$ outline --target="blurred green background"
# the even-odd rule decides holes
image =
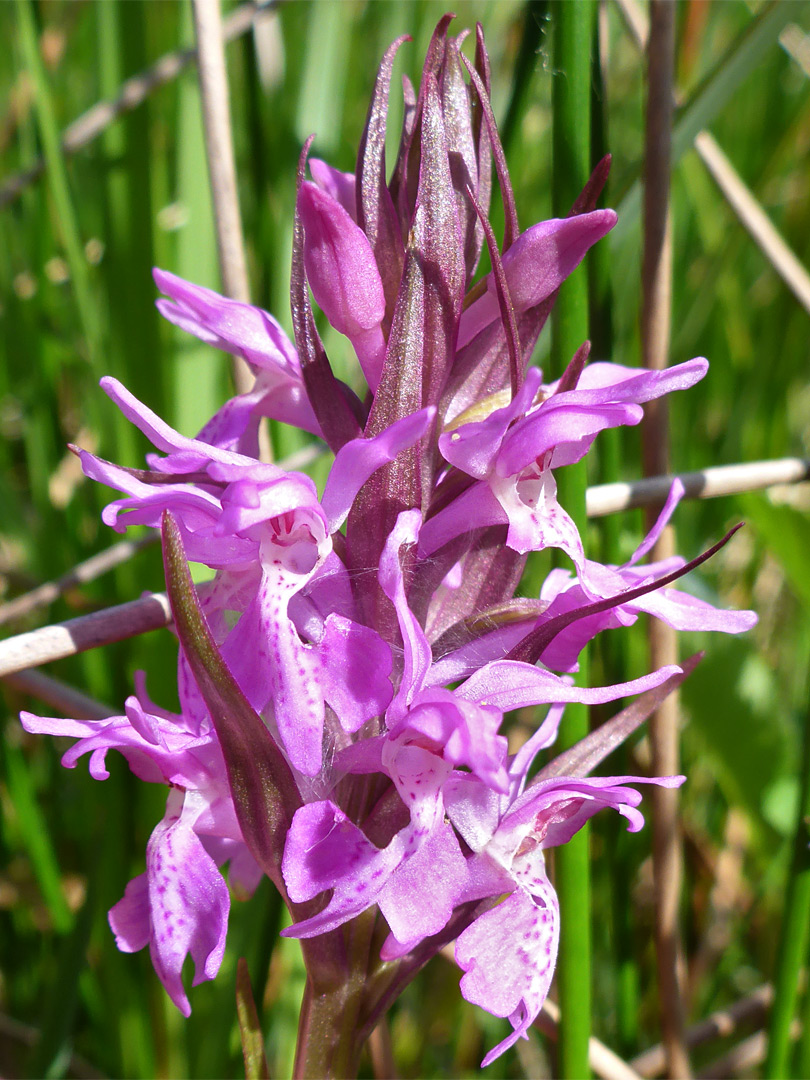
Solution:
[[[109,459],[137,467],[147,447],[96,386],[101,375],[113,374],[182,433],[194,434],[229,392],[229,360],[162,322],[154,307],[153,264],[217,289],[219,284],[196,74],[193,65],[0,208],[0,589],[5,600],[57,575],[117,539],[99,521],[108,493],[83,479],[65,443],[78,443]],[[48,709],[8,690],[4,707],[0,778],[0,1072],[7,1076],[225,1077],[242,1073],[233,1006],[236,956],[246,955],[266,1027],[272,1075],[289,1074],[302,974],[294,943],[276,944],[281,911],[267,882],[248,903],[234,903],[228,952],[217,982],[194,989],[189,1022],[167,1000],[145,953],[124,957],[114,948],[105,913],[143,866],[145,844],[163,809],[165,792],[137,783],[114,753],[106,783],[60,768],[57,740],[24,736],[15,717],[20,708]],[[698,115],[800,260],[810,260],[810,8],[807,3],[678,0],[679,138],[673,182],[674,264],[672,363],[703,354],[712,364],[705,382],[671,401],[674,470],[809,453],[808,314],[745,230],[690,143]],[[691,1020],[738,999],[772,976],[798,788],[800,734],[806,711],[810,620],[808,485],[682,505],[676,516],[679,550],[691,558],[742,517],[748,524],[688,587],[717,603],[757,609],[761,624],[744,639],[689,640],[683,648],[708,647],[708,657],[685,687],[683,819],[687,865],[684,908]],[[393,37],[411,32],[394,69],[417,80],[426,43],[444,7],[439,3],[302,0],[283,4],[228,46],[231,105],[253,300],[290,327],[288,288],[295,168],[302,141],[315,131],[314,155],[352,170],[377,62]],[[33,164],[49,137],[159,58],[194,41],[187,0],[53,1],[0,4],[0,146],[4,179]],[[612,151],[614,165],[605,203],[619,210],[620,226],[591,259],[596,299],[592,332],[596,357],[639,363],[640,247],[638,184],[643,141],[644,65],[619,6],[607,2],[599,17],[602,79],[594,77],[594,146]],[[594,819],[594,1033],[629,1057],[657,1040],[649,831],[628,838],[613,821]],[[467,0],[454,6],[458,28],[483,24],[490,50],[494,109],[503,130],[522,228],[550,215],[551,60],[547,36],[550,4]],[[502,1038],[508,1026],[461,1001],[454,967],[437,957],[390,1015],[394,1052],[402,1076],[474,1076],[485,1047]],[[53,665],[48,670],[120,710],[137,668],[148,670],[151,697],[173,708],[175,648],[165,630]],[[155,548],[6,630],[18,632],[124,601],[163,584]],[[591,526],[590,551],[615,558],[630,554],[641,536],[641,513],[631,512]],[[641,474],[637,432],[630,430],[595,458],[592,479],[635,479]],[[497,1062],[498,1076],[548,1076],[550,1046],[537,1036]],[[605,672],[643,670],[646,641],[640,624],[596,660]],[[324,329],[326,347],[340,373],[351,379],[347,346]],[[273,431],[274,449],[281,456],[303,444],[298,432]],[[389,129],[397,134],[401,110],[396,92]],[[547,330],[536,354],[541,366],[548,349]]]

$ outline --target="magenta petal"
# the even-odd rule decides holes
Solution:
[[[354,173],[340,171],[322,160],[315,158],[310,158],[308,163],[312,177],[318,187],[338,202],[354,221],[356,220],[356,182]]]
[[[319,660],[313,646],[305,645],[288,615],[287,604],[293,590],[273,568],[266,568],[258,598],[261,609],[261,623],[270,658],[270,674],[273,709],[278,730],[292,765],[307,776],[316,776],[321,770],[324,717],[324,704]]]
[[[639,598],[633,602],[633,606],[654,616],[677,630],[684,631],[716,631],[733,634],[745,632],[753,628],[757,622],[756,612],[745,610],[739,611],[719,609],[708,603],[679,590],[671,589],[664,589],[657,592],[653,592]]]
[[[583,585],[587,585],[584,553],[581,538],[573,520],[558,502],[556,481],[551,470],[533,465],[518,475],[504,477],[493,476],[490,481],[490,487],[508,520],[507,545],[520,554],[555,547],[562,549],[574,562]]]
[[[523,232],[503,255],[503,265],[515,312],[520,312],[536,305],[555,291],[582,260],[590,247],[610,231],[616,223],[616,214],[611,210],[599,210],[563,219],[553,219],[539,223]],[[487,292],[470,306],[462,316],[457,347],[461,348],[469,342],[486,326],[500,317],[494,283],[490,274]]]
[[[435,828],[422,846],[388,881],[379,898],[378,903],[395,939],[402,944],[413,945],[425,938],[441,931],[450,919],[455,905],[464,888],[467,877],[466,862],[452,828],[445,823]]]
[[[389,677],[392,669],[391,649],[373,629],[333,613],[326,620],[324,636],[319,646],[320,657],[323,668],[323,688],[326,699],[334,710],[344,730],[350,732],[357,732],[367,720],[383,714],[393,695],[393,688]]]
[[[296,352],[277,320],[260,308],[227,298],[211,290],[184,280],[166,271],[155,269],[153,275],[157,286],[175,302],[157,300],[157,306],[165,318],[204,341],[241,357],[256,367],[300,375],[300,366]]]
[[[432,745],[445,760],[455,767],[466,767],[489,786],[505,793],[508,789],[508,778],[505,768],[507,741],[505,737],[497,734],[503,716],[498,710],[460,699],[451,690],[436,688],[424,691],[415,697],[407,714],[391,731],[393,738],[406,733],[408,738],[417,739],[424,745]]]
[[[214,978],[219,969],[224,952],[230,901],[227,887],[214,861],[204,848],[191,825],[198,811],[193,804],[191,795],[175,789],[170,795],[165,818],[155,829],[147,846],[147,874],[152,927],[150,950],[155,969],[170,997],[185,1016],[192,1011],[181,980],[182,967],[187,955],[192,955],[195,967],[194,984]]]
[[[389,711],[389,720],[395,720],[401,717],[415,694],[422,688],[432,660],[430,645],[421,626],[408,605],[400,560],[400,547],[418,542],[421,517],[419,510],[404,511],[398,516],[395,527],[390,533],[380,560],[378,579],[380,585],[388,598],[394,605],[404,643],[404,666],[400,687]]]
[[[182,436],[162,420],[150,409],[136,398],[117,380],[110,376],[106,376],[100,380],[100,386],[126,417],[148,437],[154,446],[167,453],[184,451],[198,454],[203,462],[213,460],[231,463],[250,463],[252,459]]]
[[[401,853],[391,845],[385,850],[378,849],[346,815],[331,801],[303,805],[296,813],[287,836],[281,870],[291,899],[295,903],[305,902],[327,889],[334,889],[330,903],[318,914],[283,931],[283,937],[311,937],[333,929],[352,918],[375,902],[388,877],[401,859]]]
[[[138,952],[149,944],[151,932],[149,897],[147,875],[144,873],[133,879],[127,885],[124,896],[108,911],[108,922],[115,936],[117,946],[120,951],[128,953]]]
[[[653,527],[635,551],[629,560],[627,565],[632,566],[642,559],[653,547],[660,536],[685,493],[683,482],[678,478],[674,478],[667,499]]]
[[[393,423],[377,436],[352,440],[344,444],[338,452],[327,480],[321,504],[329,522],[328,526],[330,534],[340,527],[345,520],[357,494],[368,478],[383,465],[393,460],[404,449],[412,445],[425,434],[436,413],[435,407],[420,410]]]
[[[690,388],[703,378],[708,370],[708,363],[702,356],[659,371],[652,371],[604,362],[597,362],[589,365],[584,369],[575,391],[570,392],[575,400],[593,404],[611,401],[618,402],[625,401],[643,403],[671,392]]]
[[[439,440],[439,447],[446,460],[468,474],[479,479],[485,478],[492,470],[503,439],[512,424],[529,410],[542,381],[542,372],[537,368],[530,368],[518,393],[508,405],[494,411],[483,420],[461,424],[451,432],[443,434]]]
[[[661,684],[674,674],[680,673],[681,669],[675,665],[665,666],[645,676],[628,682],[600,688],[581,688],[572,686],[556,675],[527,663],[510,660],[499,660],[486,665],[454,691],[459,696],[493,706],[503,712],[530,705],[579,701],[588,704],[598,704],[639,693]]]
[[[333,326],[353,340],[380,326],[385,313],[385,298],[382,284],[371,247],[364,233],[336,200],[312,183],[304,182],[299,189],[298,206],[304,228],[304,257],[307,277],[315,299]],[[380,339],[382,349],[377,349],[372,364],[368,348],[362,350],[366,355],[359,357],[370,387],[376,391],[384,356],[384,340]]]
[[[482,915],[460,935],[456,944],[456,961],[465,973],[459,985],[464,998],[497,1016],[508,1017],[516,1030],[486,1055],[482,1065],[488,1065],[520,1037],[526,1037],[526,1031],[539,1012],[548,994],[555,966],[559,939],[559,907],[556,895],[541,866],[534,871],[529,889],[518,889],[502,903]]]
[[[593,406],[554,404],[552,399],[514,425],[504,437],[495,468],[498,475],[504,477],[514,475],[561,444],[571,443],[582,444],[587,449],[594,435],[603,430],[618,426],[639,424],[643,414],[641,407],[634,404],[609,404]]]
[[[613,808],[627,820],[629,832],[638,832],[643,826],[645,818],[637,808],[642,800],[641,793],[626,784],[651,784],[668,788],[678,787],[685,781],[683,776],[645,778],[633,776],[575,778],[563,776],[529,784],[523,794],[517,798],[501,821],[488,851],[502,861],[521,847],[528,835],[543,849],[554,847],[568,842],[590,818],[604,808]]]
[[[489,484],[482,482],[477,482],[451,502],[448,506],[426,521],[420,532],[418,553],[421,559],[428,557],[455,538],[477,529],[497,524],[507,524],[509,520],[506,511],[493,492]]]

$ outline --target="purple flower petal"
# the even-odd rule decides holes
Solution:
[[[304,181],[299,190],[298,205],[304,228],[304,256],[307,278],[316,301],[336,329],[350,338],[355,346],[363,370],[372,392],[376,391],[385,353],[385,342],[381,325],[385,312],[385,297],[382,284],[371,247],[364,233],[337,201],[313,184]]]
[[[348,732],[356,732],[371,718],[382,715],[392,699],[393,688],[389,677],[392,669],[391,649],[373,629],[332,613],[326,620],[324,636],[319,645],[320,660],[323,667],[322,681],[324,696],[336,713],[343,729]]]
[[[334,532],[345,520],[358,492],[372,474],[383,465],[392,461],[404,449],[412,445],[425,434],[436,414],[435,407],[420,410],[395,422],[375,437],[354,439],[346,443],[338,452],[326,483],[322,503],[323,509],[329,520],[329,532]]]
[[[556,895],[540,864],[527,881],[527,887],[519,889],[497,906],[479,917],[457,940],[455,953],[456,961],[464,972],[460,985],[464,999],[481,1006],[494,1015],[509,1018],[515,1031],[487,1054],[481,1067],[488,1065],[526,1033],[545,1001],[552,981],[559,942],[559,906]]]
[[[351,218],[356,222],[356,183],[354,173],[340,171],[322,160],[315,158],[309,158],[309,164],[310,172],[317,186],[341,205]]]
[[[214,861],[204,848],[192,827],[199,808],[190,794],[174,790],[170,794],[165,817],[153,832],[147,847],[147,873],[151,927],[150,950],[155,969],[171,999],[186,1017],[190,1014],[191,1008],[181,980],[182,969],[186,956],[191,955],[195,966],[194,985],[216,976],[224,953],[230,901],[227,887]],[[113,931],[119,933],[115,925],[125,928],[110,912]]]
[[[521,312],[538,304],[553,293],[579,264],[591,246],[608,233],[616,223],[616,214],[611,210],[599,210],[563,219],[552,219],[533,226],[520,235],[503,255],[503,265],[515,311]],[[490,275],[487,279],[487,291],[465,311],[460,323],[457,347],[461,349],[489,324],[500,317],[494,283]]]
[[[417,510],[400,513],[393,530],[390,534],[381,558],[378,577],[379,583],[385,594],[394,606],[404,644],[403,670],[400,685],[389,710],[389,722],[401,718],[414,696],[423,686],[432,658],[430,646],[421,626],[408,605],[400,560],[400,550],[403,546],[414,544],[418,541],[421,516]]]
[[[552,673],[519,661],[501,660],[487,664],[455,690],[456,695],[494,707],[504,712],[530,705],[578,701],[588,704],[599,704],[635,694],[659,685],[672,675],[681,671],[676,665],[665,666],[643,677],[627,682],[599,688],[582,688],[571,686]]]

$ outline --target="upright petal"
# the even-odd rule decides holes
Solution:
[[[337,201],[312,183],[304,182],[299,189],[298,205],[304,229],[304,258],[308,280],[317,302],[335,328],[350,338],[355,346],[363,370],[372,392],[377,390],[386,346],[381,325],[385,312],[385,294],[372,250],[366,235]]]

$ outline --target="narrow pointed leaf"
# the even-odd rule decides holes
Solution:
[[[488,215],[490,207],[492,180],[492,152],[487,126],[485,122],[482,102],[476,84],[471,84],[470,91],[472,114],[473,133],[475,137],[478,166],[478,183],[476,197],[483,212]],[[491,87],[489,60],[485,44],[482,26],[479,22],[476,26],[476,45],[474,65],[479,75],[487,96],[490,97]]]
[[[390,325],[404,261],[404,247],[394,205],[386,183],[385,148],[390,83],[394,58],[403,42],[410,39],[407,34],[395,40],[384,54],[376,79],[363,135],[359,146],[356,169],[357,221],[366,234],[373,251],[383,284],[386,298],[386,331]]]
[[[512,396],[516,395],[522,383],[524,374],[519,334],[514,306],[512,302],[506,277],[494,233],[490,224],[472,192],[467,192],[478,215],[486,240],[492,266],[493,278],[506,340],[507,350],[509,358],[510,384]]]
[[[244,839],[260,867],[286,896],[280,866],[284,842],[293,816],[301,801],[291,770],[261,719],[250,705],[222,657],[204,616],[189,572],[179,528],[171,512],[164,511],[162,526],[164,562],[167,590],[180,643],[208,709],[223,751],[233,800]]]
[[[485,122],[501,190],[505,215],[504,241],[502,246],[504,254],[520,233],[515,202],[504,151],[500,140],[494,115],[490,101],[480,75],[473,66],[462,53],[462,58],[477,94],[483,111]]]
[[[476,197],[479,185],[478,168],[478,143],[473,127],[469,88],[464,78],[458,40],[451,39],[447,45],[439,86],[442,102],[450,169],[464,241],[466,279],[470,280],[479,257],[483,241],[483,234],[478,212],[468,196],[470,189]]]
[[[246,1080],[269,1080],[270,1074],[264,1050],[264,1039],[253,994],[246,960],[241,956],[237,962],[236,999],[237,1011],[245,1068]]]
[[[621,605],[646,594],[666,587],[709,559],[721,549],[742,526],[742,522],[728,532],[721,540],[706,551],[679,569],[663,577],[613,596],[589,604],[551,619],[538,627],[529,634],[507,655],[506,659],[536,663],[550,643],[565,627],[578,620]]]
[[[586,341],[580,346],[572,359],[567,366],[560,379],[555,392],[557,394],[575,389],[590,355],[591,345],[590,341]]]
[[[596,210],[598,200],[608,180],[612,161],[611,155],[607,154],[598,162],[584,188],[572,206],[569,216],[576,216]]]
[[[399,213],[402,220],[410,222],[415,209],[415,205],[422,166],[421,157],[422,149],[422,127],[427,89],[430,83],[438,78],[445,58],[447,29],[455,15],[446,14],[438,23],[429,43],[407,143],[401,146],[396,172],[392,182],[392,197],[396,188]]]
[[[417,98],[415,88],[406,74],[402,76],[403,91],[403,113],[401,131],[397,157],[389,185],[389,194],[396,209],[402,206],[401,192],[405,181],[408,156],[413,139],[416,123],[416,110]],[[400,224],[403,241],[407,238],[410,227],[410,212],[400,214]]]

